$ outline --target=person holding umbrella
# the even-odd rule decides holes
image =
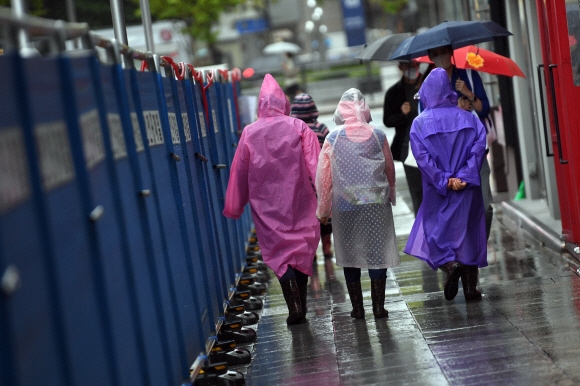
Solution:
[[[383,109],[383,122],[386,127],[395,127],[395,134],[390,148],[394,160],[402,162],[406,160],[409,153],[409,133],[413,120],[418,114],[418,101],[412,97],[417,93],[422,81],[432,68],[430,66],[423,76],[419,70],[418,63],[413,60],[410,61],[400,61],[398,66],[402,74],[401,79],[395,84],[388,89],[385,95]],[[421,174],[418,167],[404,164],[404,169],[412,200],[415,216],[416,216],[422,201],[422,185]]]
[[[404,251],[409,254],[427,262],[431,268],[443,270],[447,275],[444,287],[444,295],[447,300],[453,300],[458,293],[458,281],[461,276],[465,299],[469,301],[481,299],[481,294],[477,289],[478,269],[487,266],[487,256],[484,210],[479,171],[485,157],[486,139],[485,127],[475,115],[458,107],[458,98],[444,68],[435,68],[428,76],[419,90],[419,97],[425,109],[413,122],[410,133],[411,148],[423,178],[424,195],[430,198],[421,205]]]
[[[459,95],[466,97],[482,122],[483,123],[489,119],[490,104],[482,81],[477,71],[469,69],[459,69],[452,62],[453,50],[449,44],[445,46],[433,48],[428,50],[428,57],[433,62],[436,67],[444,69],[451,83],[452,87]],[[480,172],[481,178],[481,187],[484,201],[486,228],[486,240],[489,239],[491,225],[493,217],[492,194],[489,180],[491,171],[487,158],[484,158]],[[486,145],[486,155],[489,150]]]

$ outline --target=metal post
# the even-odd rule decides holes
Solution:
[[[142,17],[142,21],[145,33],[146,43],[147,50],[154,54],[155,52],[154,48],[154,44],[152,30],[152,26],[150,9],[148,0],[140,0],[140,5]]]
[[[17,18],[21,18],[27,14],[27,8],[25,0],[11,0],[11,4],[13,15]],[[19,48],[23,50],[28,48],[29,39],[27,31],[21,28],[18,32],[18,42]]]
[[[74,2],[74,0],[66,0],[66,8],[67,18],[68,22],[75,22],[77,21],[76,14],[76,10]],[[71,44],[73,49],[77,49],[78,48],[82,45],[81,43],[81,39],[74,39],[70,44]]]
[[[110,0],[110,4],[113,24],[115,39],[122,44],[128,45],[128,40],[125,21],[123,5],[121,0]],[[122,64],[125,68],[128,66],[127,59],[124,55],[122,58]]]
[[[74,4],[74,0],[66,0],[66,6],[67,18],[69,22],[75,22],[77,21],[76,16],[76,9]]]
[[[128,45],[128,41],[125,22],[123,5],[121,0],[110,0],[112,18],[115,37],[119,42],[123,44]]]

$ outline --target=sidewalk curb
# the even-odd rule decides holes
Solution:
[[[501,202],[505,214],[514,221],[522,228],[529,232],[532,236],[542,242],[547,247],[559,253],[563,252],[566,250],[564,242],[560,240],[560,236],[552,229],[522,208],[515,202],[511,200]]]

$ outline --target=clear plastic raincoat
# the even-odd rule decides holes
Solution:
[[[385,133],[368,124],[371,120],[370,111],[361,92],[356,89],[349,89],[343,95],[334,114],[334,120],[338,127],[327,136],[320,155],[316,177],[316,184],[318,195],[317,218],[332,216],[336,259],[339,266],[357,268],[382,269],[398,265],[399,261],[391,205],[395,205],[396,201],[394,164]]]
[[[245,206],[249,201],[264,262],[280,277],[285,273],[289,265],[308,275],[312,275],[312,263],[320,238],[320,226],[315,214],[317,201],[313,183],[316,173],[316,168],[320,147],[317,137],[311,129],[301,120],[289,117],[290,104],[279,85],[271,75],[267,74],[264,79],[259,97],[258,108],[258,120],[244,128],[233,160],[223,213],[226,217],[239,218],[243,212]]]

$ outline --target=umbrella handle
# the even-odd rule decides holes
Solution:
[[[556,130],[557,141],[559,156],[559,162],[562,164],[568,164],[568,160],[565,160],[562,155],[562,149],[560,133],[559,125],[558,114],[556,99],[555,86],[554,82],[553,69],[557,67],[557,63],[548,65],[551,89],[552,103],[554,114],[555,132]]]

